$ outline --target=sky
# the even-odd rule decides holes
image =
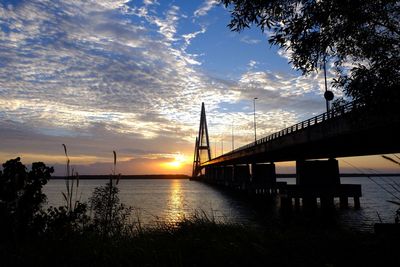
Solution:
[[[171,1],[157,0],[38,0],[20,1],[2,0],[0,4],[0,162],[19,156],[26,165],[38,160],[55,167],[55,175],[65,174],[65,157],[62,144],[66,144],[72,165],[80,174],[110,174],[112,168],[113,150],[118,154],[117,172],[124,174],[191,173],[194,145],[199,125],[201,102],[205,103],[212,152],[213,156],[232,150],[232,131],[235,148],[250,142],[254,139],[253,115],[254,111],[253,100],[257,96],[256,105],[257,137],[261,137],[272,133],[325,111],[323,77],[321,72],[305,76],[293,69],[289,59],[290,53],[268,45],[268,35],[255,26],[240,33],[230,31],[227,25],[230,20],[229,10],[217,4],[215,0]],[[397,171],[397,167],[378,156],[345,159],[362,170]],[[293,171],[293,163],[283,163],[278,166],[284,172]],[[340,162],[345,171],[358,172],[354,168]],[[335,74],[328,67],[328,82]],[[332,89],[336,97],[343,95],[340,91]]]

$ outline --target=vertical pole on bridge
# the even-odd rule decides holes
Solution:
[[[328,89],[327,83],[326,66],[326,59],[324,56],[324,62],[323,64],[324,74],[325,90],[324,97],[326,101],[327,117],[328,120],[331,117],[330,112],[330,101],[333,100],[334,96],[333,92],[329,90]]]
[[[201,169],[202,171],[201,165],[203,162],[211,160],[211,153],[209,139],[207,124],[206,117],[204,102],[202,104],[201,112],[199,129],[198,136],[196,139],[195,146],[194,158],[192,176],[193,178],[198,176],[201,175]],[[207,152],[206,157],[204,160],[202,157],[202,153],[200,152],[204,150]]]

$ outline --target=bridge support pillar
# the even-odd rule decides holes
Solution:
[[[264,194],[268,195],[276,193],[276,175],[275,164],[271,163],[267,164],[252,164],[252,182],[251,180],[252,187],[255,191],[256,194]]]
[[[250,172],[249,167],[246,163],[246,165],[235,165],[234,168],[234,174],[233,179],[234,187],[238,189],[239,190],[246,190],[250,182]]]
[[[234,170],[233,166],[224,166],[223,169],[224,169],[223,174],[223,184],[226,186],[230,187],[232,184]]]
[[[216,176],[214,180],[214,183],[220,185],[218,184],[222,184],[224,179],[224,166],[217,166],[216,169]]]
[[[340,197],[340,207],[343,208],[347,208],[348,206],[348,197]]]
[[[355,198],[354,196],[354,207],[357,209],[361,208],[360,207],[360,199],[357,195]]]
[[[338,161],[335,159],[329,159],[330,160],[300,161],[296,161],[296,182],[303,194],[303,206],[306,208],[315,208],[317,204],[317,198],[320,198],[321,207],[326,208],[332,208],[334,205],[334,189],[340,185],[340,178]]]
[[[210,166],[206,166],[205,169],[205,175],[204,177],[205,181],[209,182],[209,181],[213,180],[214,172],[214,167]]]
[[[329,159],[330,160],[300,161],[296,161],[296,184],[304,186],[332,186],[340,184],[339,167],[337,159]]]
[[[302,198],[304,208],[315,208],[317,205],[317,198],[320,198],[321,208],[330,208],[334,207],[334,198],[338,197],[340,201],[340,207],[344,208],[348,206],[348,197],[354,197],[354,208],[360,208],[361,185],[347,184],[341,184],[340,182],[339,167],[337,159],[330,159],[328,160],[304,161],[296,161],[296,185],[286,185],[286,196],[288,199],[297,198]]]

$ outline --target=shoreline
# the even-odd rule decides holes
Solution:
[[[130,180],[151,179],[189,179],[192,177],[188,175],[178,174],[156,174],[152,175],[121,175],[120,180]],[[360,178],[377,177],[400,177],[400,173],[384,173],[380,174],[374,173],[363,174],[357,173],[342,173],[339,177],[356,177]],[[81,180],[106,180],[110,178],[110,175],[80,175],[79,178]],[[276,174],[276,178],[291,178],[295,179],[296,174]],[[57,180],[61,179],[65,179],[65,176],[52,176],[51,180],[52,179]]]
[[[123,180],[130,180],[149,179],[188,179],[191,177],[187,175],[177,174],[168,175],[170,174],[162,174],[158,175],[121,175],[120,179]],[[110,179],[110,175],[79,175],[79,179],[82,180],[106,180]],[[64,179],[65,179],[65,176],[52,176],[51,179],[55,180]]]

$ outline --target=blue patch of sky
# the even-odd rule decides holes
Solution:
[[[26,1],[22,0],[2,0],[0,4],[1,5],[4,7],[6,7],[10,5],[14,7]]]
[[[1,23],[0,21],[0,28],[1,32],[5,33],[9,33],[11,31],[9,27],[6,23]]]
[[[152,14],[154,10],[158,16],[159,17],[165,17],[165,14],[166,16],[168,10],[174,5],[179,6],[173,2],[160,0],[159,2],[158,0],[158,4],[155,4],[148,6],[148,10],[150,14]],[[143,6],[140,4],[138,4],[132,3],[136,6]]]
[[[245,112],[249,112],[253,110],[253,100],[251,99],[247,100],[241,100],[237,102],[234,103],[226,102],[223,101],[219,103],[218,107],[215,111],[219,113],[226,113]]]
[[[230,20],[229,13],[220,7],[216,7],[215,9],[211,10],[207,17],[207,22],[208,25],[206,33],[197,36],[187,50],[190,53],[199,54],[203,55],[200,60],[204,69],[211,74],[215,75],[220,78],[222,77],[234,80],[238,79],[242,73],[248,70],[248,63],[252,60],[257,61],[256,70],[264,71],[269,70],[273,72],[285,72],[296,73],[286,59],[279,56],[277,47],[271,47],[267,40],[267,36],[262,33],[260,29],[255,27],[247,29],[240,33],[232,32],[227,26]],[[256,40],[259,42],[254,44],[249,44],[243,41],[243,37],[249,40]]]
[[[203,1],[159,1],[159,4],[150,6],[148,10],[154,10],[160,18],[164,19],[169,9],[174,5],[179,7],[178,14],[181,15],[177,25],[177,37],[186,34],[195,32],[201,30],[202,26],[207,27],[207,31],[203,34],[199,34],[191,40],[191,44],[186,51],[191,54],[201,55],[197,58],[202,64],[202,68],[205,73],[216,78],[234,80],[238,80],[243,73],[249,70],[249,62],[254,59],[258,64],[252,68],[257,71],[263,71],[280,72],[298,74],[287,61],[288,60],[279,56],[277,47],[271,47],[267,40],[267,36],[261,32],[259,28],[254,27],[247,29],[240,33],[230,31],[227,26],[230,20],[230,16],[229,12],[219,5],[210,10],[207,15],[199,17],[193,17],[194,11],[203,5]],[[150,34],[154,38],[160,37],[158,33],[158,26],[144,21],[132,15],[129,19],[132,23],[138,23],[145,24],[145,27],[150,30]],[[244,38],[248,40],[258,40],[259,42],[255,44],[249,44],[243,41]],[[183,43],[183,39],[176,41],[174,45],[181,46]],[[141,3],[135,5],[140,7]]]
[[[193,15],[194,11],[203,5],[204,1],[192,1],[182,0],[178,0],[176,1],[172,1],[173,4],[179,6],[182,11],[186,12],[186,15],[191,16]]]

